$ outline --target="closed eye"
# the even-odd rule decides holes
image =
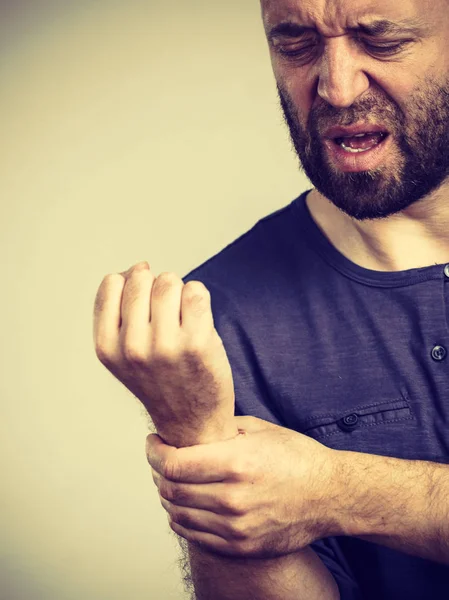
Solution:
[[[283,56],[291,57],[295,57],[304,56],[310,53],[317,48],[318,44],[314,44],[310,45],[304,46],[300,48],[290,50],[284,49],[278,46],[277,51]]]
[[[373,44],[365,40],[360,40],[359,40],[369,52],[382,56],[394,55],[400,52],[406,45],[410,43],[410,40],[406,40],[393,44]],[[305,57],[310,56],[313,51],[316,50],[319,45],[318,43],[314,43],[294,49],[288,50],[289,49],[284,49],[280,46],[277,46],[277,52],[282,56],[293,58],[298,57]]]
[[[394,54],[398,52],[404,48],[410,41],[406,40],[395,44],[389,44],[377,45],[369,43],[365,41],[363,43],[366,48],[370,51],[379,54]]]

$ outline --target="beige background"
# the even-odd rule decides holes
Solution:
[[[181,276],[223,248],[267,214],[285,205],[310,185],[299,171],[280,112],[257,0],[196,1],[2,0],[0,4],[0,169],[2,289],[0,468],[2,473],[1,508],[1,600],[168,600],[185,598],[177,565],[178,547],[161,506],[145,456],[146,419],[136,399],[99,363],[92,346],[92,315],[95,293],[105,274],[124,270],[140,260],[148,260],[154,272],[173,271]]]

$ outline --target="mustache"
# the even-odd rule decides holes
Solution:
[[[348,127],[360,123],[366,123],[379,125],[383,125],[390,133],[394,133],[405,121],[398,115],[396,110],[379,110],[379,105],[371,103],[365,106],[358,105],[343,109],[339,109],[331,106],[323,106],[311,110],[306,127],[310,133],[322,136],[327,129],[334,126]]]
[[[382,125],[391,133],[396,133],[406,125],[406,117],[400,108],[382,98],[368,97],[347,108],[337,108],[328,104],[320,104],[313,108],[310,112],[307,124],[308,131],[316,134],[321,135],[330,127],[336,126],[345,127],[349,127],[358,123],[368,123]]]
[[[333,126],[347,127],[362,122],[385,125],[390,133],[395,133],[405,125],[405,116],[400,107],[382,97],[371,96],[361,99],[358,103],[345,108],[339,108],[323,102],[311,108],[305,128],[308,134],[322,136],[325,131]],[[300,122],[297,115],[297,110],[287,92],[277,85],[281,105],[287,108],[288,114],[293,117],[298,127]]]

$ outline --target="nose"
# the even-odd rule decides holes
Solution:
[[[318,72],[318,85],[317,92],[320,97],[333,106],[343,108],[351,106],[357,98],[363,94],[370,86],[369,78],[362,69],[361,58],[351,45],[346,36],[340,36],[326,40],[325,47],[317,66]]]

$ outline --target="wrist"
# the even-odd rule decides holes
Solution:
[[[237,423],[234,416],[212,420],[200,424],[197,422],[193,423],[174,423],[172,422],[156,424],[157,433],[162,439],[167,444],[178,448],[224,441],[235,437],[239,434]]]

